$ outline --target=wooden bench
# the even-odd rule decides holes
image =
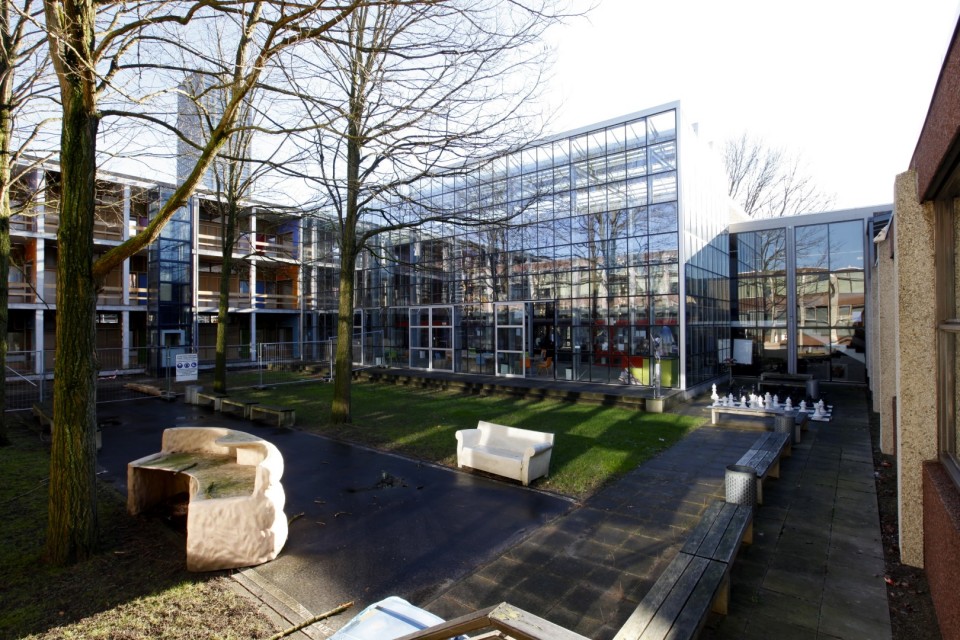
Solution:
[[[285,544],[289,527],[283,510],[285,497],[280,481],[283,471],[283,458],[273,444],[247,433],[219,427],[178,427],[164,430],[161,451],[128,463],[128,487],[127,508],[130,515],[136,515],[156,504],[185,494],[188,499],[186,533],[187,568],[191,571],[208,571],[250,566],[274,559]]]
[[[222,405],[222,400],[228,396],[225,393],[201,391],[197,393],[196,402],[198,406],[206,407],[210,407],[215,411],[221,411]]]
[[[740,459],[736,464],[740,466],[749,466],[755,470],[757,477],[757,504],[763,504],[763,494],[762,490],[763,482],[767,477],[779,478],[779,466],[781,455],[785,457],[790,455],[788,448],[792,440],[793,435],[786,433],[778,433],[768,432],[761,436],[754,444]]]
[[[736,505],[717,500],[709,506],[677,555],[664,571],[616,636],[615,640],[693,639],[699,635],[710,611],[726,615],[729,603],[729,573],[741,544],[752,543],[752,527],[753,509],[751,505]]]
[[[220,409],[223,414],[235,415],[244,419],[251,419],[253,406],[259,404],[259,402],[235,397],[223,397],[220,401]]]
[[[267,424],[279,427],[293,427],[295,424],[295,412],[293,409],[259,404],[250,405],[250,420]]]
[[[477,429],[466,429],[456,431],[458,468],[467,467],[521,481],[525,486],[535,479],[548,474],[551,455],[554,439],[554,434],[479,421]]]
[[[758,386],[762,389],[766,387],[772,388],[787,387],[796,387],[805,389],[808,381],[813,379],[812,374],[793,374],[778,372],[765,372],[761,374]]]
[[[711,405],[706,408],[711,411],[711,424],[717,424],[717,417],[723,414],[734,415],[742,415],[766,417],[781,415],[784,413],[783,409],[772,409],[734,406]]]

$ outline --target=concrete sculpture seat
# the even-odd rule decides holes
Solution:
[[[274,559],[283,547],[287,537],[287,520],[283,511],[285,496],[280,480],[284,466],[281,454],[273,444],[248,433],[217,427],[178,427],[164,430],[161,451],[128,463],[128,511],[132,516],[185,492],[188,497],[186,526],[187,568],[191,571],[208,571],[256,565]]]
[[[521,481],[525,486],[538,477],[548,475],[550,458],[554,441],[554,434],[529,430],[480,421],[477,428],[457,431],[456,436],[458,442],[457,453],[458,467],[467,467]]]

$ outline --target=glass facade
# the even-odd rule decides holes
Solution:
[[[866,356],[866,296],[868,272],[866,263],[866,215],[877,213],[854,210],[849,215],[807,216],[769,221],[761,228],[742,230],[735,226],[731,233],[731,314],[733,321],[734,350],[749,357],[739,359],[734,367],[734,374],[752,376],[767,372],[805,373],[821,381],[865,383],[867,379]],[[736,349],[739,340],[743,349]]]
[[[663,387],[679,387],[683,373],[681,346],[686,323],[682,290],[694,315],[690,329],[697,347],[688,351],[687,366],[699,381],[716,375],[718,368],[717,342],[729,334],[729,317],[727,305],[725,240],[717,237],[728,221],[694,224],[704,237],[689,265],[681,257],[681,159],[677,108],[668,108],[535,145],[473,175],[419,185],[419,202],[462,212],[463,219],[491,219],[514,215],[509,223],[481,227],[451,224],[425,229],[383,234],[356,275],[358,309],[455,305],[451,365],[454,371],[503,375],[546,375],[560,379],[652,385],[658,370]],[[410,324],[383,325],[386,346],[412,367],[435,368],[436,362],[423,363],[422,324],[414,326],[412,310]]]

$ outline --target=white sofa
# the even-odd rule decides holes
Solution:
[[[550,459],[554,440],[554,434],[529,430],[480,421],[477,428],[456,431],[458,467],[467,467],[518,480],[526,486],[533,480],[539,477],[548,475]]]

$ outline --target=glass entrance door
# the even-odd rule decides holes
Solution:
[[[418,307],[409,309],[410,361],[411,367],[432,370],[453,371],[453,307],[443,307]]]
[[[531,360],[526,351],[526,313],[527,303],[519,302],[495,303],[496,343],[496,376],[524,377],[531,366]]]

